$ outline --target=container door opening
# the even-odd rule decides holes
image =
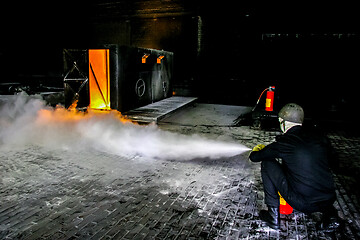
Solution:
[[[110,85],[109,62],[109,49],[88,49],[89,65],[89,91],[90,103],[89,107],[92,109],[110,110]]]

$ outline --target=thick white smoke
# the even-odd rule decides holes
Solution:
[[[248,148],[240,144],[216,141],[207,139],[196,135],[190,136],[164,131],[160,129],[155,125],[141,126],[125,120],[115,111],[108,113],[85,113],[67,110],[61,107],[53,108],[47,106],[41,98],[31,97],[24,94],[0,98],[0,146],[17,147],[15,146],[38,145],[49,148],[74,149],[94,149],[122,156],[141,156],[149,158],[187,160],[197,158],[216,158],[236,155],[248,150]]]

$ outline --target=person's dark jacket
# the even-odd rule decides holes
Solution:
[[[315,203],[329,200],[335,197],[335,193],[334,184],[328,161],[330,157],[328,139],[320,135],[305,131],[302,126],[295,126],[290,129],[284,134],[277,137],[275,142],[270,144],[260,151],[250,153],[250,160],[254,162],[273,160],[278,158],[282,159],[282,165],[289,185],[291,185],[294,190],[300,194],[310,203]]]

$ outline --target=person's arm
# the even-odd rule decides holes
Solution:
[[[253,162],[258,162],[266,160],[271,160],[280,157],[279,154],[278,147],[279,147],[277,142],[275,142],[265,147],[261,150],[257,151],[252,151],[249,156],[250,160]]]

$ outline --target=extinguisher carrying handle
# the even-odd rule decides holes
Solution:
[[[275,90],[275,86],[269,86],[268,90],[270,91],[274,91]]]

